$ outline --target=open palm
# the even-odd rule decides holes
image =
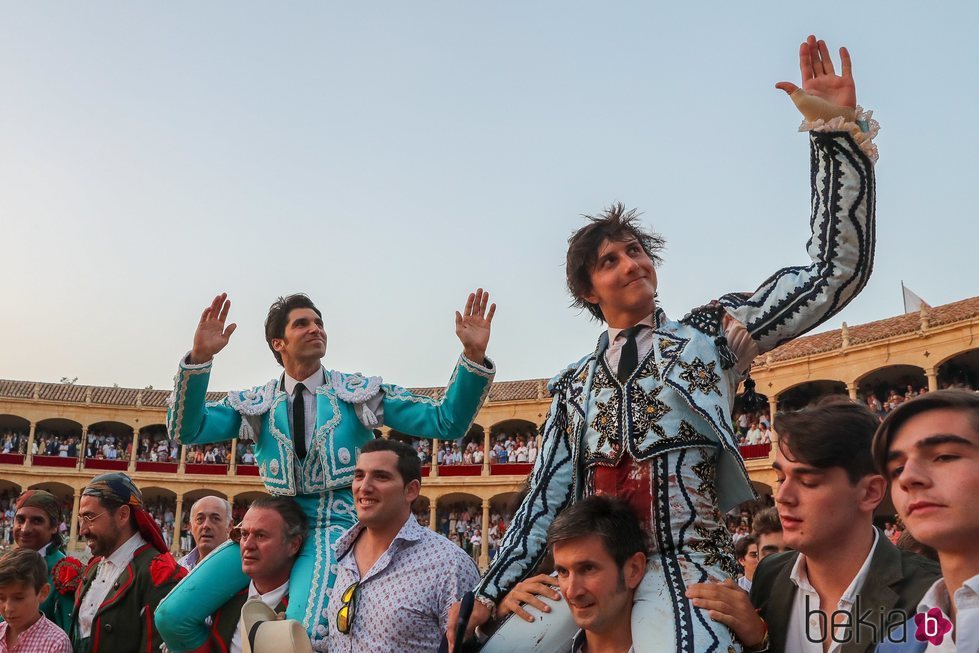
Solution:
[[[476,292],[469,295],[464,311],[455,313],[456,334],[463,345],[466,357],[478,364],[482,364],[490,337],[492,320],[497,306],[493,303],[487,308],[489,301],[489,292],[485,292],[480,287]]]
[[[836,106],[852,108],[856,107],[856,97],[850,56],[846,48],[840,48],[842,73],[837,75],[826,43],[811,35],[800,45],[799,56],[800,68],[802,79],[802,90],[811,95],[822,99]],[[791,95],[800,88],[791,82],[780,82],[775,86]]]
[[[225,292],[214,298],[211,304],[203,311],[194,336],[194,343],[191,352],[191,362],[197,364],[209,361],[226,346],[237,325],[235,323],[225,326],[231,303]]]

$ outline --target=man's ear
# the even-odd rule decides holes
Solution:
[[[405,486],[406,499],[410,502],[412,502],[420,496],[420,491],[421,483],[419,480],[413,480]]]
[[[637,552],[627,559],[623,567],[623,573],[627,587],[632,590],[636,589],[641,582],[645,574],[647,558],[643,552]]]
[[[865,510],[872,513],[879,505],[885,497],[887,489],[887,481],[881,474],[871,474],[860,481],[864,488],[860,499],[861,507]]]
[[[271,342],[272,349],[277,352],[281,352],[283,345],[283,339],[277,338],[273,338]]]
[[[51,584],[46,582],[38,593],[38,598],[41,604],[47,599],[51,590]]]

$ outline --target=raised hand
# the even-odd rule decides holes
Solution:
[[[194,341],[190,356],[190,364],[201,364],[209,361],[226,346],[237,325],[234,323],[224,326],[232,303],[227,298],[227,293],[222,293],[214,298],[210,306],[205,309],[202,314],[194,336]]]
[[[809,115],[810,111],[819,112],[826,111],[825,107],[821,108],[817,104],[810,110],[799,103],[804,98],[798,95],[800,90],[811,99],[816,98],[836,107],[856,108],[855,84],[853,79],[851,60],[846,47],[840,47],[842,74],[837,75],[826,43],[811,35],[800,45],[799,56],[802,84],[802,89],[790,82],[779,82],[775,86],[790,95],[808,119],[814,119]]]
[[[496,308],[495,303],[490,305],[487,313],[487,305],[489,301],[489,292],[485,292],[480,287],[476,292],[470,294],[463,313],[455,312],[455,319],[456,334],[463,345],[466,358],[480,365],[484,363],[486,349],[490,338],[491,324]]]

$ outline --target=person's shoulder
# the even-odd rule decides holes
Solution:
[[[576,377],[586,365],[590,359],[594,358],[595,354],[592,352],[582,357],[569,365],[551,378],[547,385],[548,392],[553,395],[560,391]]]
[[[785,552],[770,554],[760,561],[753,577],[752,587],[758,586],[761,587],[774,582],[774,580],[785,568],[794,565],[799,555],[799,552],[790,550]]]

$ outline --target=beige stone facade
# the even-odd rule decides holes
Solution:
[[[933,390],[963,378],[974,384],[979,366],[979,296],[913,314],[800,338],[758,359],[752,371],[759,392],[768,397],[770,409],[794,407],[827,392],[844,392],[858,399],[880,387],[908,384]],[[0,434],[12,429],[29,432],[27,454],[0,454],[0,491],[18,492],[29,487],[44,487],[64,497],[72,497],[76,513],[79,493],[88,480],[103,470],[92,467],[101,463],[30,455],[31,445],[39,431],[52,430],[83,438],[98,429],[135,437],[164,428],[166,391],[142,390],[0,380]],[[222,468],[173,463],[163,471],[159,464],[137,463],[134,449],[131,459],[113,464],[129,471],[148,497],[165,496],[176,500],[176,524],[193,501],[206,494],[218,494],[232,500],[263,492],[261,482],[253,472],[233,463]],[[429,506],[433,528],[438,505],[462,501],[477,502],[483,507],[483,533],[487,532],[490,510],[511,501],[527,476],[529,465],[491,465],[487,454],[482,466],[432,467],[421,491]],[[548,405],[545,379],[495,383],[470,435],[482,434],[486,452],[494,435],[514,431],[536,433],[536,426],[543,422]],[[769,456],[746,460],[750,475],[759,491],[770,492],[775,482]],[[442,388],[425,388],[418,391],[437,397]],[[72,522],[70,547],[76,544],[76,525]],[[484,567],[487,561],[485,543],[480,561]]]

